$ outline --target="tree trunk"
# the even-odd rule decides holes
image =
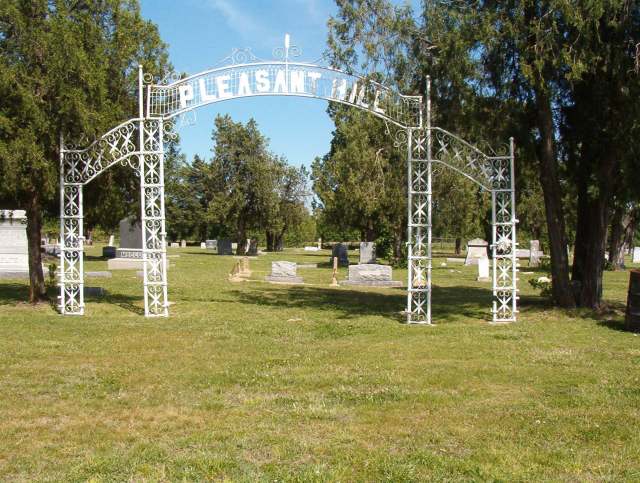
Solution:
[[[246,243],[247,239],[246,238],[246,231],[245,227],[244,222],[239,222],[236,233],[236,240],[237,244],[236,255],[239,256],[245,256],[247,248]]]
[[[376,234],[373,221],[370,217],[370,219],[368,219],[366,228],[364,231],[364,241],[369,242],[374,242],[376,237]]]
[[[394,249],[393,255],[396,261],[401,260],[404,256],[402,248],[403,248],[404,235],[406,232],[406,227],[403,225],[396,225],[394,232],[394,238],[393,242],[394,244],[393,251]]]
[[[456,237],[458,238],[455,238],[455,254],[458,255],[461,253],[461,246],[462,240],[460,237]]]
[[[272,231],[268,230],[266,232],[266,250],[269,252],[275,251],[274,244],[274,235]]]
[[[41,235],[42,221],[39,197],[37,193],[32,193],[31,198],[28,203],[26,211],[27,219],[27,227],[28,257],[30,286],[29,287],[29,303],[37,303],[47,298],[43,272],[42,267],[41,244]]]
[[[609,247],[609,265],[613,271],[621,270],[625,268],[624,259],[625,227],[623,220],[624,216],[624,206],[619,206],[615,208],[612,219],[610,229],[611,233]]]
[[[604,257],[608,220],[607,199],[597,198],[592,198],[587,189],[586,184],[579,188],[578,199],[576,241],[572,277],[574,281],[578,282],[576,297],[577,304],[583,307],[598,308],[601,302],[602,294],[602,277],[604,265]]]
[[[575,303],[569,279],[569,269],[565,224],[561,193],[561,188],[558,176],[558,166],[554,142],[554,129],[551,102],[547,94],[540,87],[536,93],[536,99],[537,117],[541,138],[539,158],[540,166],[540,180],[544,197],[547,228],[549,237],[552,279],[552,293],[554,301],[557,305],[564,307],[573,307]]]
[[[283,241],[284,235],[285,234],[281,233],[280,234],[276,234],[274,246],[274,251],[278,252],[283,251]]]

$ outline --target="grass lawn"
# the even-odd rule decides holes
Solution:
[[[534,274],[521,274],[521,311],[517,324],[490,326],[491,284],[475,282],[476,269],[434,261],[434,327],[402,325],[405,289],[330,288],[328,253],[307,253],[293,250],[252,260],[252,281],[230,283],[226,276],[236,260],[192,248],[170,250],[169,288],[171,318],[146,320],[142,314],[142,286],[134,271],[114,271],[111,279],[86,279],[88,286],[104,286],[107,296],[88,299],[85,317],[60,317],[48,304],[34,308],[21,302],[27,295],[25,281],[0,280],[0,480],[285,480],[289,481],[548,480],[640,480],[640,337],[621,329],[629,273],[605,273],[605,296],[612,309],[602,314],[551,309],[526,283]],[[320,268],[298,269],[307,284],[303,286],[271,285],[261,281],[274,259],[321,263]],[[106,261],[98,257],[100,246],[89,248],[85,270],[106,270]],[[406,271],[394,270],[394,278],[405,281]]]

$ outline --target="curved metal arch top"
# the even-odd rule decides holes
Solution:
[[[422,96],[405,96],[377,82],[331,68],[305,63],[282,61],[269,61],[238,64],[211,69],[173,82],[167,85],[151,83],[146,86],[146,111],[148,116],[168,119],[209,104],[236,98],[260,96],[291,96],[317,98],[347,104],[367,111],[376,116],[403,128],[422,128]]]

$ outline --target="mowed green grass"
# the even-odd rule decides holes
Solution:
[[[475,269],[435,261],[434,327],[401,324],[406,298],[404,289],[331,288],[327,251],[318,254],[292,250],[251,260],[252,280],[233,284],[226,278],[236,259],[190,249],[171,249],[169,276],[170,318],[143,318],[141,281],[133,271],[114,271],[111,279],[86,279],[87,285],[106,287],[105,298],[88,298],[85,317],[61,317],[48,304],[34,308],[21,302],[26,296],[26,282],[0,280],[0,480],[131,481],[183,480],[276,481],[573,480],[640,481],[640,337],[621,329],[629,273],[606,273],[605,296],[612,309],[600,314],[552,309],[528,286],[527,279],[540,274],[521,274],[521,311],[517,324],[490,326],[491,284],[475,282]],[[273,259],[322,264],[318,269],[299,269],[308,285],[288,286],[262,283]],[[89,249],[85,270],[107,270],[96,246]],[[405,281],[406,271],[394,270],[394,278]]]

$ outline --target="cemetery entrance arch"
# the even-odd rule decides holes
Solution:
[[[161,82],[146,77],[139,67],[139,115],[119,125],[85,148],[66,145],[61,136],[60,155],[60,236],[59,309],[62,314],[79,315],[84,314],[83,235],[83,187],[115,163],[127,164],[137,171],[140,179],[144,298],[145,316],[168,316],[166,243],[163,166],[164,144],[171,135],[176,118],[205,105],[241,97],[262,96],[294,96],[318,98],[346,104],[364,110],[394,126],[396,145],[406,145],[408,184],[408,243],[407,322],[431,324],[431,275],[432,168],[434,163],[442,164],[475,181],[492,195],[493,322],[515,321],[517,312],[517,275],[513,140],[507,154],[490,156],[449,132],[431,125],[430,81],[425,96],[406,96],[374,81],[328,67],[291,60],[299,51],[289,44],[287,35],[284,48],[273,49],[276,60],[264,61],[257,58],[248,50],[237,50],[218,67],[189,77],[174,76]]]

